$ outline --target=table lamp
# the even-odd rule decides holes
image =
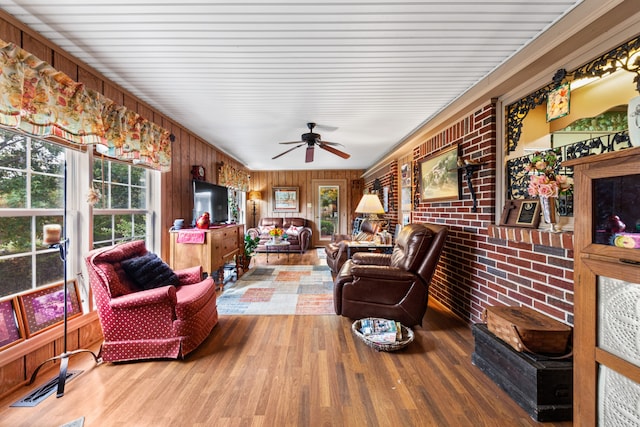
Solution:
[[[378,214],[384,214],[384,209],[380,201],[379,197],[375,194],[364,194],[358,205],[355,210],[355,213],[368,214],[368,219],[373,220],[378,219]]]

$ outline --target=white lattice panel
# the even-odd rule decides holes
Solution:
[[[598,280],[598,310],[599,314],[598,331],[598,346],[603,349],[624,359],[640,367],[640,285],[619,280],[600,276]]]
[[[605,366],[601,365],[599,373],[598,412],[598,427],[635,427],[640,426],[640,385],[610,369]]]

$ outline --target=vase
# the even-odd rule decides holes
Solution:
[[[541,209],[545,223],[550,224],[550,232],[558,232],[560,231],[557,224],[556,201],[556,197],[544,197],[540,196]]]

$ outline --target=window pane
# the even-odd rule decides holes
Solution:
[[[134,239],[144,239],[146,235],[147,224],[146,221],[147,216],[143,214],[133,215],[134,221]]]
[[[115,183],[128,184],[129,182],[129,169],[128,165],[115,162],[111,162],[111,182]]]
[[[146,209],[146,192],[144,188],[136,187],[131,187],[131,209]]]
[[[338,211],[339,213],[338,204],[339,186],[319,186],[319,201],[318,205],[320,210],[321,226],[321,239],[330,238],[339,228],[338,220],[339,220]]]
[[[64,171],[64,148],[41,140],[31,139],[31,169],[35,172],[39,172],[59,175],[63,175]]]
[[[32,262],[31,256],[22,256],[8,259],[0,260],[0,295],[4,296],[27,290],[32,288]]]
[[[42,253],[36,256],[36,285],[40,286],[52,283],[64,281],[64,265],[60,257],[59,251],[52,252]]]
[[[139,186],[144,187],[146,186],[146,169],[138,167],[132,167],[131,170],[131,185]]]
[[[114,215],[114,236],[116,240],[120,240],[124,237],[129,237],[133,235],[132,228],[132,215]]]
[[[64,177],[55,177],[47,175],[33,175],[31,182],[31,207],[35,209],[46,209],[63,208],[64,204],[63,195]]]
[[[112,184],[111,189],[111,201],[110,208],[115,209],[125,209],[129,208],[129,187],[121,185]]]
[[[26,208],[27,201],[26,194],[26,188],[27,182],[25,173],[16,171],[0,169],[0,208]],[[0,158],[3,158],[2,154],[0,154]]]
[[[25,136],[0,129],[0,168],[5,167],[25,170],[27,166],[27,140]]]
[[[31,251],[31,240],[32,236],[31,227],[31,217],[0,217],[0,256],[13,254]],[[10,276],[0,276],[0,278],[5,277],[12,277]]]
[[[112,238],[112,217],[109,215],[94,215],[94,229],[93,238],[94,242],[108,241],[110,242]]]

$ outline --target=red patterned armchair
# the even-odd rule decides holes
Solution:
[[[211,277],[202,281],[202,267],[194,267],[174,272],[153,253],[148,252],[143,241],[134,241],[102,249],[97,249],[89,253],[86,259],[91,284],[104,337],[101,352],[102,359],[108,362],[163,358],[181,358],[197,348],[208,336],[218,321],[215,285]]]

